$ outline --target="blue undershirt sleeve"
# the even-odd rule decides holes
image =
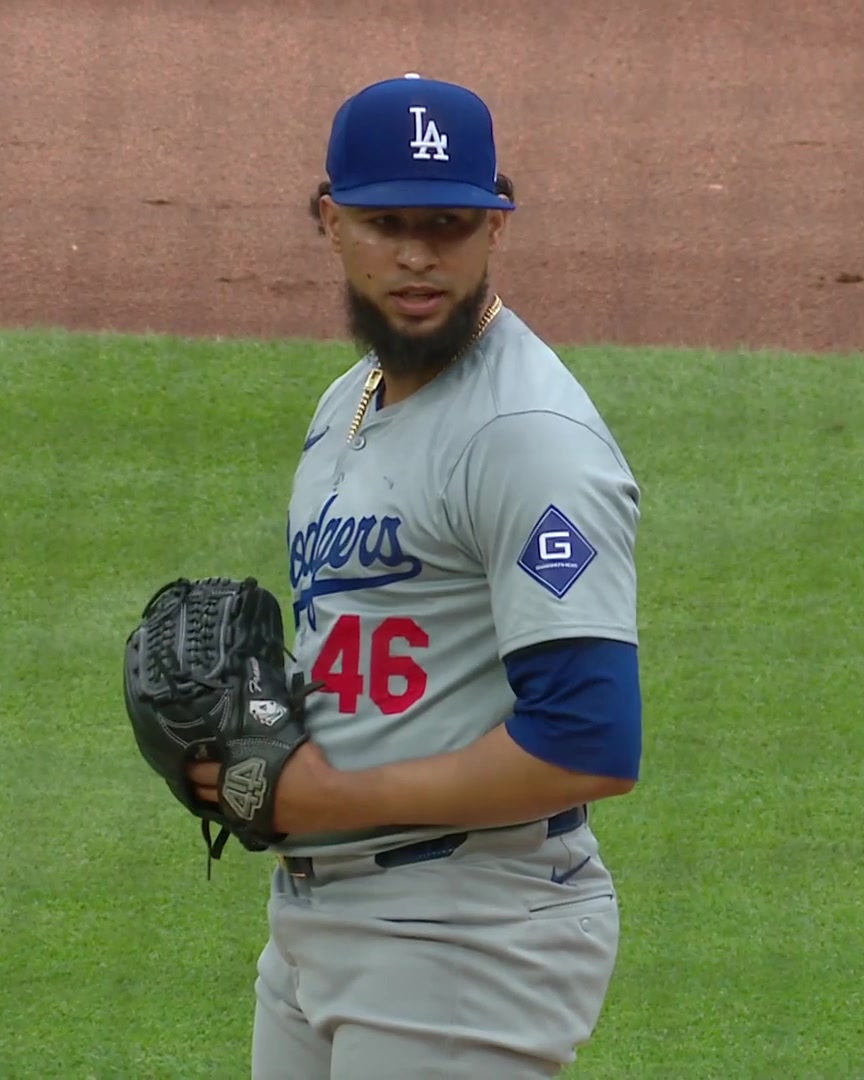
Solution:
[[[589,774],[637,781],[641,757],[642,708],[637,645],[619,641],[587,638],[549,643],[512,654],[504,658],[508,679],[517,699],[512,716],[506,722],[506,729],[515,742],[528,753],[548,763]]]

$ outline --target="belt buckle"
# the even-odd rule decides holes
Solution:
[[[277,858],[283,870],[293,878],[307,881],[312,880],[314,876],[311,858],[295,857],[289,857],[283,854],[279,854]]]

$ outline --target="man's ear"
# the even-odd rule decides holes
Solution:
[[[487,224],[490,252],[494,251],[501,246],[506,236],[506,229],[509,212],[501,210],[488,210]],[[500,197],[506,199],[505,195]]]
[[[330,195],[326,194],[319,199],[319,210],[321,223],[325,235],[330,242],[331,250],[337,254],[341,253],[341,216],[339,206],[335,203]]]

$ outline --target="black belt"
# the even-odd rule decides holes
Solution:
[[[374,855],[374,860],[378,866],[386,869],[449,857],[468,839],[469,831],[463,831],[386,850]],[[581,805],[549,818],[547,825],[547,839],[566,834],[577,829],[587,822],[588,810],[586,805]],[[295,877],[314,879],[313,859],[308,857],[279,856],[279,862],[288,873]]]

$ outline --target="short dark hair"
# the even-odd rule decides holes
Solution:
[[[319,234],[324,235],[325,231],[320,216],[320,199],[325,195],[330,195],[331,185],[329,179],[319,183],[315,193],[310,197],[308,207],[311,217],[316,223]],[[515,189],[512,181],[507,175],[499,173],[496,180],[496,192],[512,202],[515,197]]]

